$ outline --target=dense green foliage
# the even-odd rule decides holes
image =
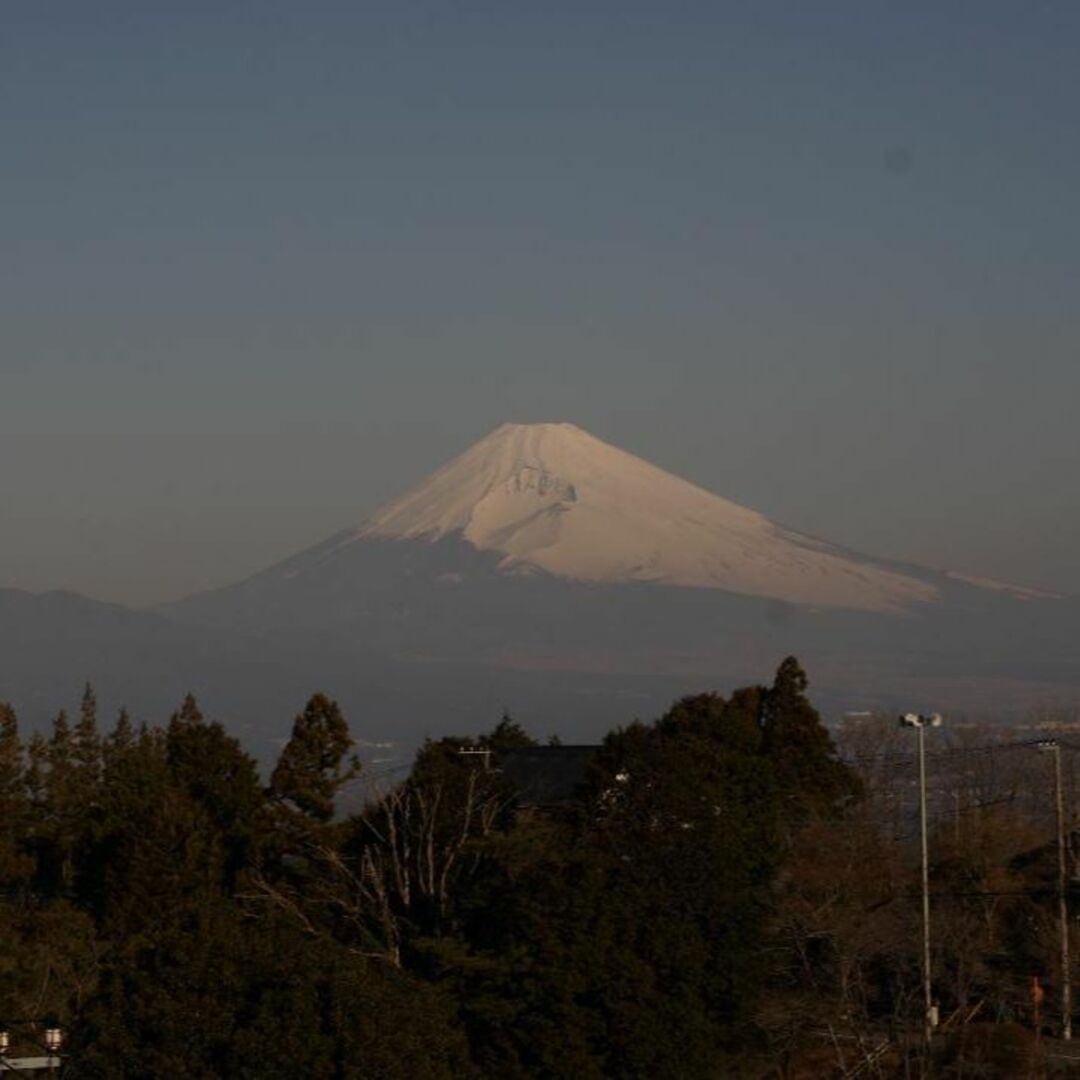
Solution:
[[[407,779],[347,818],[335,817],[335,799],[357,773],[349,732],[336,702],[317,694],[300,714],[265,788],[253,761],[219,723],[207,720],[189,696],[164,728],[134,726],[124,713],[103,737],[89,687],[74,725],[61,713],[50,735],[21,741],[13,711],[0,711],[0,1017],[54,1019],[68,1031],[71,1076],[310,1077],[701,1077],[764,1074],[774,1035],[761,1016],[777,992],[798,996],[804,975],[769,957],[784,953],[792,889],[813,890],[812,872],[793,880],[805,838],[848,817],[863,795],[806,697],[806,675],[788,659],[771,686],[683,698],[653,723],[636,722],[611,733],[595,753],[576,797],[553,806],[527,806],[498,769],[500,755],[537,749],[535,741],[507,715],[487,736],[428,741]],[[827,972],[835,957],[816,946],[806,971]]]

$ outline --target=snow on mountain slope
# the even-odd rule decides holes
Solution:
[[[479,550],[501,554],[500,571],[514,573],[541,571],[580,582],[647,582],[722,590],[813,606],[896,612],[938,597],[932,585],[846,554],[837,548],[773,524],[762,515],[706,491],[594,437],[571,424],[505,424],[490,434],[402,497],[379,510],[340,546],[367,539],[429,540],[458,535]]]

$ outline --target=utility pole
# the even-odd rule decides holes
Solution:
[[[491,759],[492,751],[488,748],[463,748],[458,749],[459,756],[478,756],[483,758],[483,770],[487,772],[491,771]]]
[[[940,714],[921,715],[909,713],[900,717],[900,725],[915,728],[918,736],[918,749],[920,808],[923,946],[924,1038],[928,1044],[938,1021],[937,1010],[933,1003],[931,983],[929,889],[925,753],[925,731],[927,727],[939,727],[943,721]]]
[[[1072,1008],[1071,997],[1069,934],[1067,904],[1067,868],[1060,745],[1056,740],[1045,740],[1037,744],[1038,750],[1053,753],[1054,765],[1058,860],[1058,887],[1061,983],[1062,1034],[1063,1040],[1071,1040],[1072,1031],[1071,1016]]]

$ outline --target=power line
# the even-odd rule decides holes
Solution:
[[[997,751],[1007,751],[1035,747],[1045,739],[1031,739],[985,744],[973,747],[953,747],[925,753],[927,760],[935,760],[979,754],[992,754]],[[845,764],[855,765],[865,762],[897,763],[915,765],[916,759],[915,754],[893,751],[862,753],[839,756],[839,760]],[[1080,751],[1080,744],[1072,744],[1058,740],[1064,749]]]

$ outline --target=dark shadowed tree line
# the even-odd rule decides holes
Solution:
[[[67,1031],[65,1072],[78,1077],[674,1077],[841,1075],[859,1056],[838,1041],[892,1038],[917,1015],[919,983],[912,866],[852,767],[843,763],[806,694],[806,676],[792,658],[782,664],[772,685],[683,698],[658,720],[614,730],[596,751],[577,797],[555,807],[525,806],[498,768],[499,755],[537,744],[508,716],[480,739],[449,737],[424,744],[409,776],[345,818],[334,813],[338,796],[360,773],[344,718],[335,702],[318,694],[306,704],[266,784],[238,742],[187,698],[163,728],[136,724],[123,712],[103,734],[89,687],[74,720],[58,715],[50,733],[21,739],[13,710],[0,706],[0,1023],[8,1021],[15,1043],[30,1036],[22,1021],[48,1019]],[[987,967],[1043,948],[1041,936],[1001,925],[1000,914],[976,902],[952,930],[948,1001],[973,1005],[991,982]],[[996,883],[1013,873],[984,845],[955,852],[939,872],[959,882]],[[895,1052],[862,1075],[903,1075]],[[1024,910],[1043,920],[1049,905],[1035,895]]]

